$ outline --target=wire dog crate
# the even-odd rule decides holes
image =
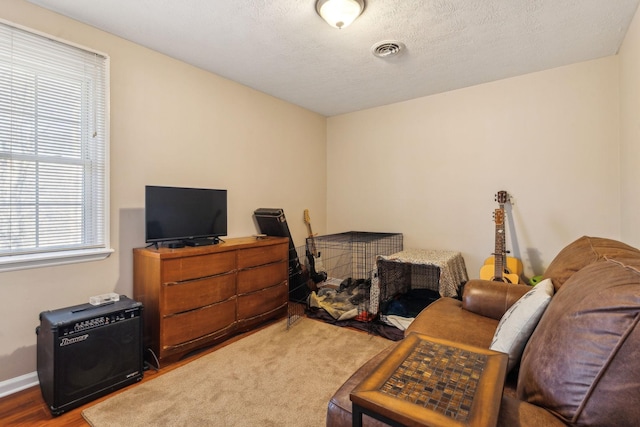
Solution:
[[[359,295],[362,302],[358,304],[358,313],[376,314],[378,309],[379,291],[377,287],[376,260],[379,255],[390,255],[403,250],[403,233],[360,232],[354,231],[314,237],[316,251],[321,255],[316,260],[316,269],[325,271],[328,277],[327,284],[336,286],[350,278],[359,282],[365,281],[368,285],[359,287],[360,291],[367,294]],[[299,252],[301,259],[304,259],[304,247]],[[307,246],[311,243],[307,238]],[[370,279],[371,287],[368,286]]]
[[[390,255],[403,249],[403,234],[396,233],[359,232],[352,231],[348,232],[315,237],[316,249],[321,255],[325,270],[329,277],[339,278],[368,279],[376,264],[376,256],[381,255]]]
[[[384,302],[389,300],[401,293],[405,293],[411,289],[428,289],[437,292],[439,291],[440,269],[437,265],[430,265],[391,261],[386,260],[381,257],[377,260],[379,280],[384,284],[380,290],[380,299]]]
[[[404,294],[411,290],[427,290],[432,292],[435,296],[456,297],[458,293],[461,283],[466,282],[468,278],[464,260],[460,252],[439,250],[413,249],[406,250],[387,256],[382,255],[377,257],[377,268],[380,285],[380,301],[383,305],[400,294]]]

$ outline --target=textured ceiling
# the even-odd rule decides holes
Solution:
[[[355,111],[610,55],[617,53],[640,0],[367,0],[364,12],[350,27],[340,30],[330,27],[315,12],[315,0],[28,0],[31,2],[261,91],[327,116]],[[377,58],[370,52],[373,45],[384,40],[397,40],[407,46],[402,54],[388,59]]]

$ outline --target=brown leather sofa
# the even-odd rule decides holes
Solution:
[[[631,426],[640,423],[640,295],[640,250],[614,240],[584,236],[564,248],[547,268],[543,278],[551,278],[556,292],[526,345],[519,366],[507,376],[497,425],[507,427],[532,426]],[[489,348],[499,321],[508,308],[530,288],[525,285],[512,285],[471,279],[465,286],[462,301],[450,298],[441,298],[421,312],[404,334],[415,332],[477,346]],[[351,426],[351,404],[348,393],[366,376],[373,371],[394,346],[394,344],[365,364],[339,388],[328,404],[327,427]],[[364,416],[363,426],[385,426],[380,421]]]

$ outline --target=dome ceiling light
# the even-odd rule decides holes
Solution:
[[[316,4],[317,13],[330,25],[339,29],[345,28],[351,24],[363,11],[365,6],[364,0],[318,0]]]

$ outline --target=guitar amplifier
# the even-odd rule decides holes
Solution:
[[[285,237],[289,237],[289,300],[297,302],[305,303],[310,291],[307,285],[307,280],[304,276],[299,260],[295,245],[294,245],[283,209],[260,208],[254,211],[254,216],[261,233],[268,236]]]
[[[142,315],[143,305],[124,296],[120,296],[120,300],[97,306],[86,304],[40,313],[40,326],[36,327],[37,341],[37,371],[43,398],[53,415],[57,415],[118,389],[141,380],[143,375]]]

